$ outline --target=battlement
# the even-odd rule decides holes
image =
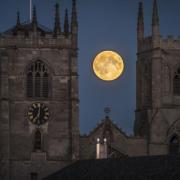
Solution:
[[[180,37],[177,38],[172,36],[169,36],[165,39],[161,38],[161,48],[164,49],[180,49]]]
[[[15,47],[22,48],[20,47],[27,48],[35,47],[42,48],[62,48],[60,47],[67,48],[65,47],[70,48],[71,46],[71,35],[67,36],[63,35],[56,35],[58,36],[54,37],[53,33],[46,34],[43,36],[33,34],[35,33],[30,33],[29,36],[26,37],[26,36],[20,34],[16,36],[9,35],[5,36],[0,36],[0,48],[13,47],[13,46]]]
[[[72,48],[77,49],[77,43],[78,25],[76,7],[76,1],[73,1],[72,4],[71,25],[70,27],[69,24],[68,11],[66,8],[64,19],[64,28],[61,28],[61,25],[59,9],[59,5],[60,4],[56,3],[55,8],[54,28],[52,30],[38,23],[35,6],[34,5],[32,19],[23,23],[21,23],[20,19],[20,15],[18,11],[17,16],[16,24],[15,26],[2,33],[0,36],[0,48],[16,47],[19,48],[52,48]]]
[[[178,37],[169,36],[166,38],[160,37],[159,43],[159,47],[162,49],[180,49],[180,37],[176,38]],[[153,48],[153,41],[152,36],[147,36],[149,37],[146,37],[139,42],[139,52],[142,52],[150,50]]]

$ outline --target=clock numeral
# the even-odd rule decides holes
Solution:
[[[28,112],[29,117],[31,114],[32,116],[32,112]]]
[[[48,111],[48,110],[47,106],[44,110],[44,111]]]
[[[45,115],[49,116],[49,112],[45,112]]]
[[[38,118],[34,118],[33,121],[33,123],[35,123],[37,119]]]

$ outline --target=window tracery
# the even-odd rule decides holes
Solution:
[[[27,78],[27,86],[26,84],[27,90],[27,97],[32,98],[39,98],[43,97],[44,98],[48,98],[49,94],[49,72],[47,67],[44,62],[40,61],[42,60],[38,60],[36,61],[28,67]]]

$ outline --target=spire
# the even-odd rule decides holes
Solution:
[[[57,3],[56,2],[55,9],[55,20],[54,31],[55,35],[57,35],[61,33],[60,20],[59,8],[59,4]]]
[[[145,38],[144,37],[144,19],[143,8],[143,4],[141,1],[139,4],[138,18],[137,29],[137,36],[138,40]]]
[[[72,10],[71,23],[71,30],[72,32],[75,31],[74,33],[78,33],[76,31],[77,25],[78,27],[77,17],[76,4],[76,0],[72,0]]]
[[[72,48],[77,49],[78,39],[78,26],[77,15],[76,4],[76,0],[72,0],[72,8],[71,23],[71,34],[72,34],[71,38]]]
[[[64,32],[65,36],[68,36],[69,31],[69,27],[68,16],[68,11],[66,8],[65,13],[64,26]]]
[[[158,13],[157,0],[154,0],[153,5],[153,14],[152,21],[152,25],[159,25],[159,20]]]
[[[36,8],[37,7],[33,6],[33,11],[32,24],[36,26],[37,24],[37,19]]]
[[[20,26],[21,22],[20,24],[20,14],[18,10],[17,15],[17,19],[16,26]]]
[[[154,0],[153,4],[153,8],[152,23],[152,35],[155,36],[159,36],[160,32],[159,34],[159,22],[158,11],[157,0]]]

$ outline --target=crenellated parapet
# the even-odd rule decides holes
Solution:
[[[22,24],[20,18],[20,14],[18,11],[17,16],[16,25],[10,29],[4,32],[0,35],[0,48],[13,47],[22,48],[20,47],[27,48],[32,48],[36,47],[41,48],[70,48],[76,50],[77,50],[77,44],[78,26],[77,17],[76,6],[76,2],[77,1],[73,0],[72,5],[71,26],[69,26],[68,14],[68,10],[66,9],[64,17],[64,28],[61,27],[60,16],[59,4],[57,3],[55,6],[54,29],[52,30],[38,23],[36,9],[34,5],[33,11],[32,15],[33,13],[32,21],[23,23]]]
[[[180,49],[180,37],[178,38],[172,36],[168,36],[167,38],[161,40],[161,48],[164,49]]]
[[[160,37],[159,42],[159,48],[163,49],[164,50],[172,50],[170,49],[176,50],[180,49],[180,37],[176,38],[178,37],[168,36],[169,37],[165,38]],[[144,52],[145,52],[149,51],[153,49],[153,40],[152,36],[148,36],[148,37],[143,38],[139,43],[138,51],[139,53]]]
[[[11,35],[5,36],[4,35],[0,36],[0,48],[12,47],[23,48],[31,48],[35,47],[44,48],[58,48],[71,48],[71,35],[69,36],[59,35],[55,37],[54,36],[52,33],[49,33],[43,36],[39,35],[34,36],[33,32],[28,35],[28,37],[22,34],[21,34],[14,36]]]

